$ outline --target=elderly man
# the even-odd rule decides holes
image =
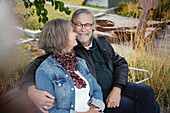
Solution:
[[[128,65],[125,59],[117,54],[113,49],[110,44],[104,36],[97,35],[94,34],[95,28],[95,20],[93,14],[89,10],[85,9],[78,9],[73,15],[71,20],[74,27],[74,31],[78,34],[77,37],[78,45],[74,48],[76,55],[86,60],[87,65],[90,71],[97,81],[101,87],[103,92],[103,98],[106,105],[105,113],[159,113],[160,111],[159,104],[155,101],[154,94],[152,88],[146,85],[127,82],[128,76]],[[36,59],[30,63],[28,68],[21,83],[20,88],[26,91],[28,91],[28,95],[30,98],[41,111],[46,112],[45,109],[49,109],[53,106],[54,98],[52,95],[47,92],[41,91],[36,89],[34,75],[35,77],[35,72],[38,67],[43,61],[43,60],[47,58],[48,54],[41,56]]]

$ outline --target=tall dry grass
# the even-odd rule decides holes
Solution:
[[[170,77],[169,79],[170,73],[170,50],[168,50],[169,46],[168,43],[170,43],[170,37],[169,37],[166,35],[162,36],[161,39],[157,38],[156,40],[156,36],[154,33],[152,36],[151,34],[150,40],[143,46],[138,47],[134,47],[134,43],[131,42],[133,41],[121,43],[121,47],[120,45],[117,45],[117,47],[113,45],[113,46],[116,50],[120,54],[125,57],[129,65],[129,67],[131,67],[149,70],[150,71],[152,76],[148,81],[142,83],[152,87],[154,91],[156,100],[158,101],[161,107],[161,109],[164,109],[165,106],[168,110],[170,106],[170,101],[169,97],[170,91]],[[140,72],[131,70],[129,72],[129,76],[128,80],[132,82],[136,82],[140,80],[144,79],[148,77],[147,73]],[[161,34],[167,34],[167,31],[163,31],[165,32]],[[124,34],[125,38],[127,37]]]
[[[149,80],[143,83],[152,87],[155,93],[155,97],[156,99],[159,103],[163,110],[165,106],[168,110],[170,107],[170,96],[169,98],[170,90],[170,77],[169,79],[170,73],[170,52],[169,48],[170,48],[168,44],[170,44],[170,35],[166,34],[170,34],[168,30],[166,30],[162,32],[158,32],[156,33],[165,34],[160,37],[154,34],[150,36],[149,40],[145,41],[145,45],[143,45],[139,47],[134,46],[134,42],[132,41],[134,38],[134,33],[128,34],[118,33],[119,37],[124,37],[124,40],[119,39],[124,42],[120,44],[122,45],[117,45],[117,47],[113,45],[113,47],[117,49],[118,53],[125,57],[128,62],[129,66],[129,67],[133,67],[138,68],[149,70],[151,72],[152,76]],[[159,0],[159,6],[157,10],[155,11],[150,11],[150,13],[148,17],[149,19],[162,20],[167,20],[169,19],[169,15],[165,15],[169,13],[169,5],[168,7],[169,1],[165,0]],[[123,16],[128,16],[136,18],[140,18],[139,17],[141,13],[141,10],[137,9],[136,4],[132,4],[130,3],[126,5],[128,6],[124,6],[120,12]],[[143,79],[148,77],[147,73],[129,70],[129,81],[136,82]],[[129,36],[131,41],[129,42],[128,43]],[[136,43],[144,43],[139,40],[140,41]],[[164,17],[159,15],[163,15],[164,13]],[[161,6],[163,5],[164,7]],[[162,39],[157,39],[160,38]]]
[[[19,53],[15,55],[13,55],[13,61],[6,63],[4,63],[4,64],[0,66],[0,95],[4,94],[13,89],[17,87],[18,87],[19,84],[22,76],[23,76],[27,66],[30,61],[30,55],[24,51],[23,47],[22,47],[18,50],[20,51],[15,51]]]

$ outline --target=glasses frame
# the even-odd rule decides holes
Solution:
[[[83,24],[79,23],[78,24],[76,23],[72,23],[76,26],[79,24],[81,25],[81,28],[79,28],[75,27],[78,29],[82,29],[84,25],[84,27],[87,31],[88,30],[90,30],[92,27],[94,23],[90,24],[90,23]],[[86,25],[88,24],[92,26],[88,29],[87,30]]]

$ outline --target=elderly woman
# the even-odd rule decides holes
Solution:
[[[45,60],[43,62],[39,67],[36,72],[36,86],[38,89],[46,91],[50,93],[55,97],[53,105],[54,106],[50,109],[47,110],[52,113],[77,113],[81,112],[86,113],[98,113],[104,110],[104,104],[103,102],[101,89],[94,78],[93,77],[90,72],[86,65],[85,60],[82,59],[75,56],[75,52],[73,51],[73,47],[77,45],[76,38],[77,33],[73,32],[72,23],[69,21],[65,19],[55,19],[46,23],[43,28],[41,36],[39,42],[39,48],[43,49],[48,53],[50,54],[48,58]],[[47,109],[45,106],[44,109]]]

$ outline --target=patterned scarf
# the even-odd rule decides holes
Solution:
[[[75,52],[72,50],[71,52],[63,54],[64,55],[56,55],[52,54],[52,57],[59,62],[62,67],[69,73],[72,79],[74,86],[75,86],[79,89],[84,88],[86,88],[86,84],[84,80],[81,78],[80,77],[80,76],[75,73],[76,72],[73,72],[78,70],[77,66],[78,62],[75,55]]]

